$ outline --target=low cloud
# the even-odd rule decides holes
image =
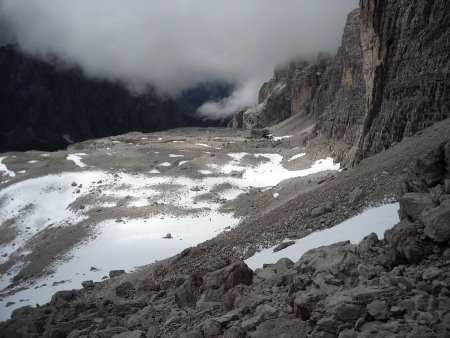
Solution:
[[[142,0],[4,0],[0,5],[2,17],[6,19],[23,51],[44,57],[49,54],[54,54],[68,62],[79,65],[88,76],[123,80],[133,91],[140,91],[151,83],[161,92],[176,95],[185,89],[210,81],[221,81],[238,84],[236,92],[230,97],[220,102],[206,104],[202,108],[202,113],[217,117],[229,114],[235,109],[255,102],[261,82],[269,78],[275,65],[292,57],[300,56],[309,57],[321,51],[334,53],[339,45],[346,16],[352,9],[357,7],[357,0]]]

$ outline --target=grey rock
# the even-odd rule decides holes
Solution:
[[[175,302],[182,308],[190,307],[193,308],[196,304],[199,293],[199,288],[202,282],[202,278],[196,275],[191,275],[183,284],[176,289],[175,294]]]
[[[284,338],[306,338],[311,329],[307,323],[298,319],[290,319],[280,318],[263,322],[258,326],[254,332],[248,333],[248,336],[254,338],[271,338],[275,337]]]
[[[296,241],[286,241],[288,242],[283,242],[276,246],[273,250],[273,252],[277,252],[282,250],[296,243],[294,242]]]
[[[87,281],[83,281],[82,283],[82,287],[87,290],[93,289],[94,288],[94,284],[93,280],[89,280]]]
[[[262,322],[262,318],[261,315],[256,315],[252,317],[243,321],[242,320],[241,326],[244,330],[248,331],[254,328]]]
[[[389,318],[389,312],[387,307],[385,303],[377,300],[374,300],[374,301],[367,305],[367,310],[370,315],[377,320],[385,320]]]
[[[114,338],[146,338],[146,333],[142,331],[138,330],[134,331],[129,331],[125,332],[112,336]]]
[[[109,277],[112,278],[117,277],[126,273],[125,272],[124,270],[111,270],[109,273]]]
[[[212,338],[221,336],[223,331],[221,326],[220,323],[214,320],[209,319],[204,322],[201,325],[204,337],[207,338]]]
[[[116,287],[115,290],[115,294],[119,297],[125,298],[129,298],[133,296],[135,292],[135,290],[134,285],[130,282],[124,282]]]
[[[363,194],[363,190],[361,188],[357,187],[353,189],[349,195],[349,197],[348,201],[350,205],[352,205],[356,202],[358,202],[360,198],[361,198]]]
[[[425,193],[408,193],[403,195],[399,202],[400,202],[400,215],[402,219],[406,217],[412,220],[417,220],[422,212],[429,209],[433,208],[434,206],[433,202],[429,194]]]
[[[437,242],[445,242],[450,240],[450,200],[445,200],[437,207],[427,211],[423,212],[420,217],[425,227],[424,231],[426,235],[432,239]]]
[[[356,321],[365,311],[365,309],[363,305],[342,302],[336,305],[333,311],[333,314],[342,321],[345,322],[356,322]]]
[[[424,280],[429,281],[427,280],[432,280],[442,275],[443,273],[444,272],[440,269],[436,267],[433,266],[428,268],[423,272],[422,277]]]
[[[224,333],[223,337],[226,338],[245,338],[246,336],[246,332],[240,327],[231,327]]]

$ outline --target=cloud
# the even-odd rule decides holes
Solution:
[[[148,84],[154,85],[162,92],[177,95],[184,89],[209,81],[220,81],[239,84],[237,92],[224,101],[201,108],[211,114],[228,114],[232,108],[255,102],[257,97],[257,89],[262,81],[269,78],[275,65],[295,56],[311,56],[320,51],[335,52],[339,45],[346,16],[352,9],[357,7],[357,0],[126,0],[5,0],[0,4],[3,15],[13,29],[18,42],[24,51],[44,57],[50,53],[82,67],[87,75],[125,81],[134,91],[142,90]]]

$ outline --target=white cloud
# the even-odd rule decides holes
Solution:
[[[89,76],[125,80],[133,89],[140,90],[147,84],[154,84],[160,91],[174,94],[200,83],[217,80],[240,84],[244,90],[236,93],[225,102],[218,103],[215,111],[225,113],[225,106],[236,107],[256,100],[257,90],[250,99],[248,88],[258,81],[269,78],[275,65],[294,56],[309,56],[321,51],[334,52],[339,45],[346,16],[352,9],[357,7],[357,0],[128,0],[3,0],[2,11],[14,30],[21,48],[27,52],[44,56],[51,52],[71,63],[79,64]]]

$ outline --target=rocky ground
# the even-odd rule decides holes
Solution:
[[[377,155],[363,161],[358,167],[336,172],[327,172],[283,181],[272,189],[253,188],[233,200],[222,202],[220,208],[223,212],[232,210],[243,219],[238,226],[176,256],[143,268],[134,273],[113,272],[105,282],[85,281],[82,290],[62,291],[55,294],[49,304],[35,308],[25,307],[14,311],[10,320],[0,325],[0,336],[91,337],[110,337],[116,335],[123,337],[217,337],[282,337],[314,336],[331,337],[378,337],[385,336],[448,337],[448,311],[450,303],[448,287],[448,260],[450,256],[447,235],[449,205],[445,202],[449,194],[448,179],[449,147],[441,145],[449,141],[450,121],[443,121]],[[290,169],[303,169],[331,152],[324,140],[310,139],[302,132],[278,141],[247,138],[249,133],[220,129],[185,129],[163,134],[133,134],[77,144],[68,152],[52,153],[34,169],[27,169],[28,178],[41,176],[43,172],[74,170],[66,158],[67,154],[83,152],[82,163],[119,174],[125,170],[147,171],[155,167],[174,178],[181,174],[195,178],[211,158],[221,164],[227,153],[278,153],[283,155],[283,164]],[[262,247],[270,247],[288,238],[300,238],[314,231],[333,226],[370,206],[399,199],[401,204],[402,221],[381,240],[371,235],[358,245],[343,243],[310,251],[295,263],[286,258],[253,272],[242,261]],[[184,169],[180,166],[160,167],[162,159],[179,162],[180,158],[167,157],[182,150],[187,151],[183,160],[199,159]],[[9,170],[21,171],[20,162],[36,157],[35,153],[17,154],[6,162]],[[72,244],[62,241],[63,235],[55,231],[56,242],[61,242],[57,253],[69,249]],[[288,160],[302,149],[306,144],[305,159],[295,164]],[[65,237],[77,242],[89,235],[89,230]],[[158,152],[161,158],[141,155],[149,151]],[[258,164],[258,158],[248,157],[249,166]],[[24,178],[19,176],[6,183],[6,187]],[[162,212],[150,205],[145,211]],[[43,251],[27,253],[40,258]],[[33,278],[24,271],[22,279]],[[105,153],[115,151],[115,156],[110,157]],[[86,222],[99,222],[95,217]],[[218,186],[217,191],[228,187]]]

